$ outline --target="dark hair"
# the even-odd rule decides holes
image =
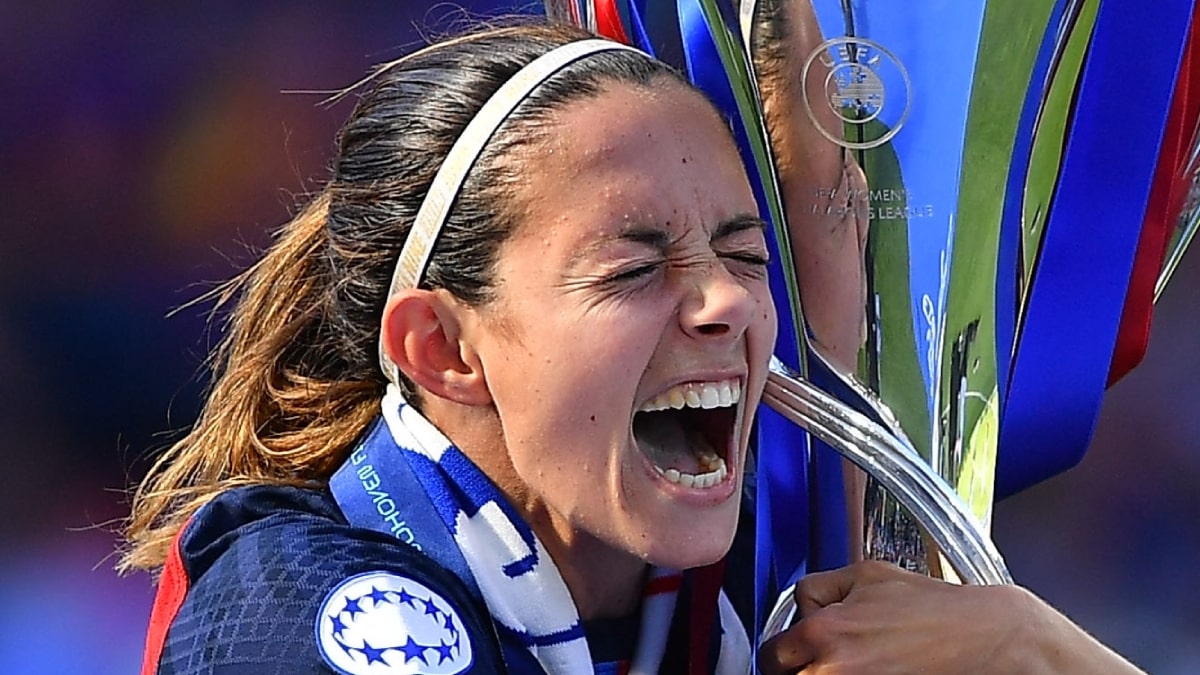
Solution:
[[[520,26],[485,31],[438,44],[379,68],[339,136],[339,151],[328,184],[293,221],[284,226],[262,258],[215,293],[218,307],[235,300],[221,343],[211,357],[214,380],[200,418],[187,436],[165,451],[136,492],[122,569],[160,568],[172,538],[195,510],[222,490],[249,483],[302,484],[326,480],[374,416],[386,382],[376,359],[380,321],[396,259],[437,169],[466,125],[491,95],[525,65],[554,48],[592,35],[567,26]],[[513,150],[539,142],[557,110],[570,103],[598,95],[606,84],[621,82],[648,88],[660,78],[684,82],[671,68],[635,52],[620,50],[591,55],[561,70],[523,101],[496,133],[469,174],[435,245],[422,288],[443,288],[463,302],[477,307],[493,297],[496,254],[520,221],[521,170]],[[406,395],[416,394],[406,381]]]

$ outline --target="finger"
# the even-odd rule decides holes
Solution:
[[[811,663],[816,657],[816,653],[802,638],[801,632],[793,628],[778,635],[765,642],[758,650],[758,667],[761,675],[780,675],[797,673],[798,670]]]
[[[802,618],[809,616],[814,612],[829,605],[845,601],[855,589],[887,581],[904,580],[924,582],[931,581],[928,577],[903,570],[892,564],[875,560],[864,560],[839,569],[810,574],[802,578],[796,586],[795,597]]]
[[[802,618],[810,616],[816,611],[829,605],[843,601],[856,584],[857,574],[855,567],[851,566],[828,571],[808,574],[797,583],[795,597]]]

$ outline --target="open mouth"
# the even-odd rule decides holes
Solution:
[[[692,382],[673,387],[645,403],[633,417],[633,433],[639,448],[650,461],[659,474],[669,481],[690,488],[708,488],[722,483],[728,475],[741,394],[741,382],[737,378],[715,382]]]

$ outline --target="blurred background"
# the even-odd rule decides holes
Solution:
[[[481,9],[513,3],[462,0],[454,5],[419,2],[320,2],[316,0],[182,3],[44,0],[0,5],[0,149],[0,434],[8,467],[0,476],[0,671],[14,674],[136,673],[153,592],[148,575],[118,577],[113,571],[116,529],[127,508],[126,488],[146,469],[148,457],[191,423],[203,387],[201,363],[215,336],[205,328],[204,307],[173,311],[243,266],[323,176],[345,105],[324,106],[322,93],[353,83],[374,64],[397,57],[421,41],[421,34],[447,32],[461,16],[455,5]],[[1149,354],[1141,367],[1110,391],[1091,450],[1080,467],[998,505],[994,535],[1017,579],[1154,674],[1200,673],[1200,336],[1195,295],[1200,288],[1200,251],[1187,260],[1158,308]]]

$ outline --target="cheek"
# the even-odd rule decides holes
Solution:
[[[630,311],[627,306],[623,312],[609,311],[580,312],[557,322],[554,336],[547,335],[546,348],[559,354],[562,375],[577,378],[572,384],[591,396],[632,394],[663,339],[664,333],[664,312],[655,308],[645,308],[641,311]],[[612,401],[601,401],[606,405]]]
[[[767,351],[773,351],[778,332],[778,315],[770,290],[764,286],[760,293],[756,293],[757,303],[755,310],[756,333],[760,336],[755,341],[766,345]]]
[[[527,334],[520,345],[500,345],[492,357],[502,359],[503,367],[488,375],[494,396],[512,440],[522,439],[536,443],[569,444],[608,442],[625,433],[634,395],[658,340],[648,338],[637,319],[615,322],[605,322],[558,318],[544,323],[536,335]]]
[[[664,294],[651,298],[638,298],[609,305],[589,307],[561,297],[523,298],[513,300],[504,310],[522,319],[514,331],[520,338],[500,334],[489,346],[489,385],[510,439],[542,444],[556,443],[585,444],[610,443],[625,437],[636,391],[661,343],[674,314],[668,298]]]

